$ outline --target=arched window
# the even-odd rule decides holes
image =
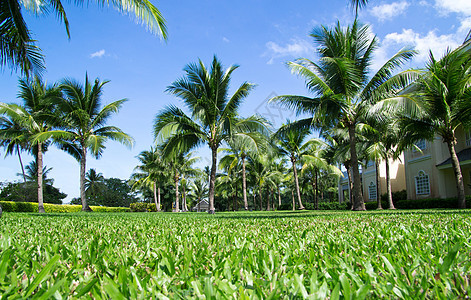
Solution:
[[[374,182],[370,182],[368,189],[369,200],[376,200],[377,198],[377,191],[376,184]]]
[[[422,140],[418,140],[415,144],[415,145],[417,148],[413,147],[415,148],[413,148],[413,152],[417,152],[418,151],[417,149],[418,147],[421,151],[426,150],[427,146],[426,140],[424,139],[420,139]]]
[[[429,177],[425,172],[421,170],[415,178],[416,190],[416,194],[419,195],[426,195],[430,194],[430,190]]]

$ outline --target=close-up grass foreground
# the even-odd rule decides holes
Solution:
[[[213,216],[205,214],[131,213],[83,213],[61,214],[4,213],[0,221],[0,299],[48,298],[141,299],[157,298],[244,299],[310,298],[314,299],[413,298],[468,298],[470,293],[471,239],[471,211],[428,210],[424,211],[387,211],[362,213],[344,212],[299,212],[219,213]]]

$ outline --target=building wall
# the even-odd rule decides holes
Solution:
[[[437,168],[437,165],[447,160],[450,156],[447,144],[443,142],[441,137],[436,136],[433,141],[426,141],[426,148],[422,152],[418,151],[410,150],[404,152],[405,165],[406,183],[408,199],[435,198],[448,198],[457,196],[457,192],[456,183],[453,171],[450,165]],[[418,176],[420,171],[422,171],[429,176],[430,193],[426,195],[417,195],[416,190],[416,176]],[[471,166],[468,162],[462,162],[461,167],[465,185],[465,194],[471,194],[471,190],[469,186],[471,183],[471,176],[470,172]],[[457,153],[469,147],[466,143],[466,132],[461,128],[456,129],[456,137],[457,143],[455,147]]]
[[[403,162],[402,164],[403,158],[402,154],[398,160],[394,160],[390,159],[389,164],[390,164],[390,168],[391,190],[394,192],[404,190],[406,189],[405,170]],[[365,201],[374,201],[377,199],[371,199],[369,192],[369,187],[371,183],[376,184],[376,171],[374,163],[367,163],[364,171],[362,175],[363,177],[363,193]],[[385,162],[386,161],[382,160],[379,165],[380,179],[380,195],[385,194],[387,190],[386,183],[386,167]]]

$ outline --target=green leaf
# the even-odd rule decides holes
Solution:
[[[39,285],[42,281],[46,279],[46,277],[52,273],[52,270],[57,261],[59,260],[60,256],[59,254],[56,254],[49,262],[39,273],[39,274],[35,276],[35,278],[31,284],[30,284],[26,290],[25,296],[30,296]]]

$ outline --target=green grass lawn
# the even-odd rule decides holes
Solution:
[[[428,210],[424,211],[391,212],[387,211],[359,213],[347,212],[308,212],[218,213],[214,217],[206,214],[138,213],[111,213],[37,214],[5,213],[0,220],[0,294],[0,298],[75,298],[83,296],[97,299],[172,298],[240,299],[295,298],[330,299],[393,298],[466,298],[471,293],[471,211]]]

